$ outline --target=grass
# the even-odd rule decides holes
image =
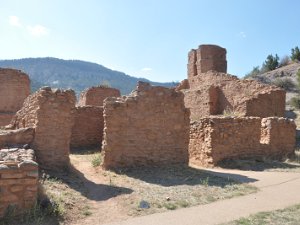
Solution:
[[[100,166],[102,162],[102,158],[100,153],[94,153],[92,156],[91,162],[93,167],[95,167]]]
[[[283,209],[267,212],[261,212],[250,216],[246,218],[241,218],[237,220],[227,223],[221,225],[266,225],[273,224],[271,225],[296,224],[300,224],[300,204]]]

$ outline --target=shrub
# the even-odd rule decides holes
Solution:
[[[288,65],[290,61],[290,57],[289,56],[285,56],[281,58],[279,63],[279,67],[282,67]]]
[[[272,84],[281,88],[287,91],[291,91],[295,89],[296,88],[296,84],[289,78],[281,78],[283,79],[278,78],[276,79],[272,82]]]
[[[249,78],[253,78],[257,77],[257,74],[258,76],[261,72],[259,66],[255,66],[257,67],[253,67],[252,71],[245,75],[244,78],[245,79]]]
[[[291,98],[290,103],[290,105],[294,107],[296,109],[300,109],[300,96],[296,96],[296,97]]]
[[[93,167],[95,167],[100,166],[100,165],[102,161],[101,155],[98,153],[94,155],[91,162]]]

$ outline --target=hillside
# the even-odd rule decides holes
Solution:
[[[297,75],[298,70],[300,70],[300,63],[298,62],[294,62],[284,66],[280,67],[274,70],[264,73],[249,77],[248,78],[257,80],[262,82],[264,83],[277,85],[282,83],[280,82],[283,81],[283,82],[287,79],[292,81],[295,86],[296,87],[287,90],[287,102],[292,97],[296,95],[298,90],[297,89],[298,83],[296,73]]]
[[[31,80],[32,90],[34,91],[42,86],[50,86],[56,88],[70,88],[76,91],[77,94],[86,88],[102,84],[108,84],[112,87],[120,89],[122,94],[128,94],[134,89],[138,81],[144,81],[149,82],[153,85],[159,85],[169,87],[174,85],[174,83],[165,83],[153,82],[143,78],[138,78],[130,76],[122,72],[112,70],[98,64],[94,63],[77,60],[65,60],[46,57],[48,58],[31,58],[11,60],[0,60],[0,67],[20,69],[29,75]]]

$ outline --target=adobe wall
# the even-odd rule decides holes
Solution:
[[[35,161],[34,151],[31,149],[17,149],[19,148],[1,149],[0,147],[0,214],[0,218],[4,216],[9,211],[10,213],[19,214],[29,209],[35,205],[37,200],[38,184],[38,165]]]
[[[201,45],[196,49],[192,49],[188,54],[188,77],[190,78],[194,76],[196,76],[202,73],[205,73],[211,70],[214,71],[226,73],[227,71],[226,50],[226,49],[216,45]]]
[[[214,166],[224,159],[245,158],[263,158],[283,159],[286,157],[294,154],[296,127],[294,121],[282,118],[271,117],[262,119],[258,117],[207,117],[191,123],[189,150],[190,163],[199,166]]]
[[[59,170],[68,166],[69,162],[69,148],[70,144],[72,127],[74,122],[73,116],[73,112],[75,105],[76,98],[73,90],[66,90],[52,89],[48,87],[44,87],[27,98],[24,103],[22,109],[17,112],[11,123],[11,127],[16,129],[20,128],[31,127],[35,128],[35,135],[32,146],[36,153],[37,160],[41,167],[46,169]]]
[[[34,136],[34,128],[29,127],[27,128],[22,128],[15,130],[0,130],[0,148],[5,147],[21,146],[26,144],[30,144],[33,142]]]
[[[93,106],[103,106],[103,102],[105,98],[110,97],[120,97],[121,95],[119,90],[117,89],[103,86],[100,86],[96,87],[92,87],[85,90],[80,94],[80,97],[77,105],[80,106],[92,105]]]
[[[96,147],[100,147],[102,142],[104,124],[103,113],[103,107],[91,106],[80,106],[75,108],[74,117],[74,125],[72,129],[71,143],[71,149],[90,148]]]
[[[28,75],[24,73],[19,70],[11,69],[6,69],[0,68],[0,126],[8,125],[10,121],[16,112],[21,108],[23,103],[25,99],[30,93],[30,81]]]
[[[265,117],[274,116],[283,117],[285,110],[285,91],[277,87],[263,84],[253,80],[240,80],[236,77],[228,74],[211,71],[191,78],[189,80],[190,89],[182,90],[185,94],[185,103],[186,107],[190,108],[192,119],[196,119],[205,116],[222,114],[225,112],[229,112],[236,115],[243,116],[252,116]],[[210,96],[206,93],[213,88],[215,89],[214,94]],[[197,99],[203,99],[202,102]],[[198,100],[199,104],[195,105]]]
[[[163,87],[153,87],[147,83],[139,82],[137,89],[128,96],[124,96],[120,98],[106,98],[104,105],[104,139],[102,149],[104,156],[104,160],[103,165],[105,169],[128,167],[143,166],[168,165],[177,163],[184,164],[188,163],[189,120],[189,111],[184,107],[183,94],[174,90]]]

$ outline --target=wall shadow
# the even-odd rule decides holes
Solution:
[[[148,183],[160,185],[166,187],[181,185],[187,185],[192,186],[201,184],[210,186],[223,187],[230,184],[239,183],[250,183],[258,180],[241,175],[236,175],[236,179],[232,179],[230,174],[228,174],[216,172],[213,174],[207,171],[187,166],[182,166],[176,165],[178,166],[154,167],[143,167],[127,169],[119,172],[119,173],[124,174],[130,177],[144,181]]]
[[[224,160],[219,163],[218,164],[219,167],[227,169],[235,169],[247,171],[262,171],[272,169],[293,169],[300,168],[300,165],[296,165],[288,163],[275,160],[267,159],[260,159],[262,160],[256,159],[227,159],[229,160]]]
[[[50,179],[52,177],[57,178],[70,187],[70,188],[75,190],[79,192],[88,199],[98,201],[104,201],[117,196],[125,194],[129,194],[133,192],[133,190],[128,188],[121,187],[110,185],[96,183],[92,181],[87,179],[84,175],[84,174],[77,170],[74,166],[70,165],[70,168],[67,170],[59,173],[51,171],[46,171],[46,173],[50,175]]]

